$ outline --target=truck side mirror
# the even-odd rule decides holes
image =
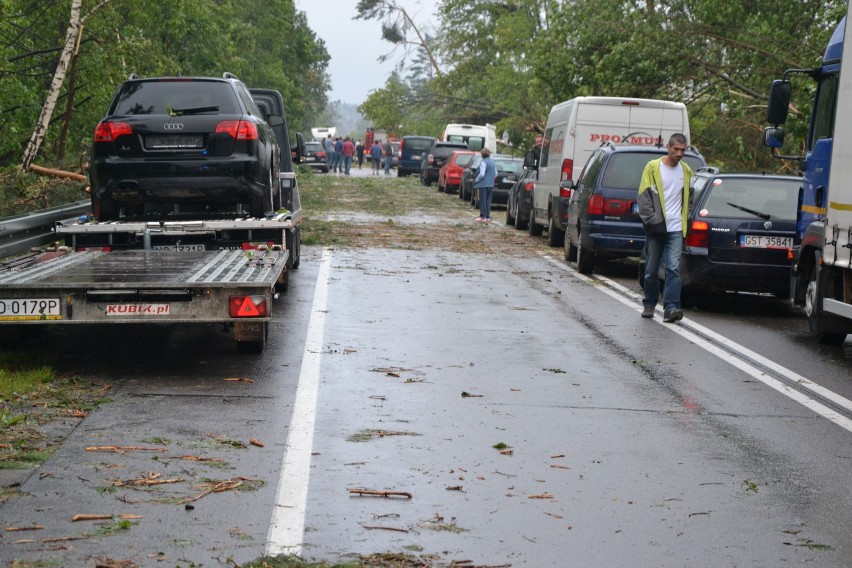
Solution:
[[[788,115],[791,95],[791,83],[787,80],[774,80],[770,88],[767,116],[767,122],[775,127],[785,123]]]
[[[536,155],[536,153],[533,149],[525,153],[523,167],[530,169],[536,169],[538,165],[538,161]]]
[[[784,142],[785,132],[783,128],[775,126],[776,127],[765,127],[763,144],[769,148],[778,149],[783,147]]]

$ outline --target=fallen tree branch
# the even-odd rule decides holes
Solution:
[[[94,452],[99,451],[110,451],[118,453],[124,453],[130,451],[144,451],[167,452],[168,448],[149,447],[131,446],[92,446],[86,448],[86,451],[90,451]]]
[[[367,496],[396,497],[404,497],[410,499],[414,498],[412,494],[408,492],[394,491],[386,491],[372,490],[360,488],[353,488],[348,490],[349,494],[357,494],[362,496],[366,495]]]
[[[64,179],[72,179],[77,181],[86,182],[88,181],[87,176],[79,173],[43,167],[32,164],[29,168],[30,172],[38,175],[61,178]]]

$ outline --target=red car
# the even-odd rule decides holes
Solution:
[[[448,192],[457,190],[461,184],[465,167],[469,164],[471,160],[477,153],[473,151],[454,151],[440,169],[438,179],[438,191],[443,192]]]

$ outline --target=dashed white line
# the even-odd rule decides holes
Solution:
[[[307,499],[315,423],[323,342],[332,254],[327,248],[322,254],[307,332],[302,362],[287,441],[286,451],[281,468],[281,474],[266,546],[266,555],[271,556],[283,554],[299,555],[303,544]]]
[[[680,325],[665,324],[655,319],[658,324],[665,325],[669,329],[777,391],[847,430],[852,432],[852,420],[835,411],[818,401],[772,377],[743,359],[732,355],[732,351],[757,363],[833,403],[852,412],[852,401],[780,365],[687,318],[683,318],[682,323],[712,339],[716,344]],[[592,279],[577,272],[562,262],[548,255],[541,255],[552,264],[570,273],[575,277],[585,282],[602,281],[606,286],[597,288],[615,299],[640,313],[643,306],[636,304],[636,300],[641,300],[641,296],[618,283],[601,276]],[[729,351],[722,349],[718,345],[726,347]]]

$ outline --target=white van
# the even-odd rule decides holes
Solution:
[[[577,181],[584,166],[593,151],[603,143],[654,145],[666,145],[670,136],[675,133],[683,133],[689,141],[690,133],[686,106],[682,103],[659,100],[615,97],[578,97],[553,106],[547,121],[538,166],[538,179],[533,194],[529,230],[531,235],[540,235],[544,228],[548,228],[548,241],[551,246],[562,246],[564,237],[564,223],[567,218],[567,203],[573,183]]]
[[[497,152],[496,141],[496,127],[492,124],[481,125],[459,124],[448,124],[445,129],[441,139],[442,141],[457,142],[463,142],[467,144],[469,149],[477,152],[486,146],[493,154]]]
[[[318,141],[322,141],[330,135],[333,139],[337,137],[337,127],[316,127],[311,129],[312,135],[314,140]]]

